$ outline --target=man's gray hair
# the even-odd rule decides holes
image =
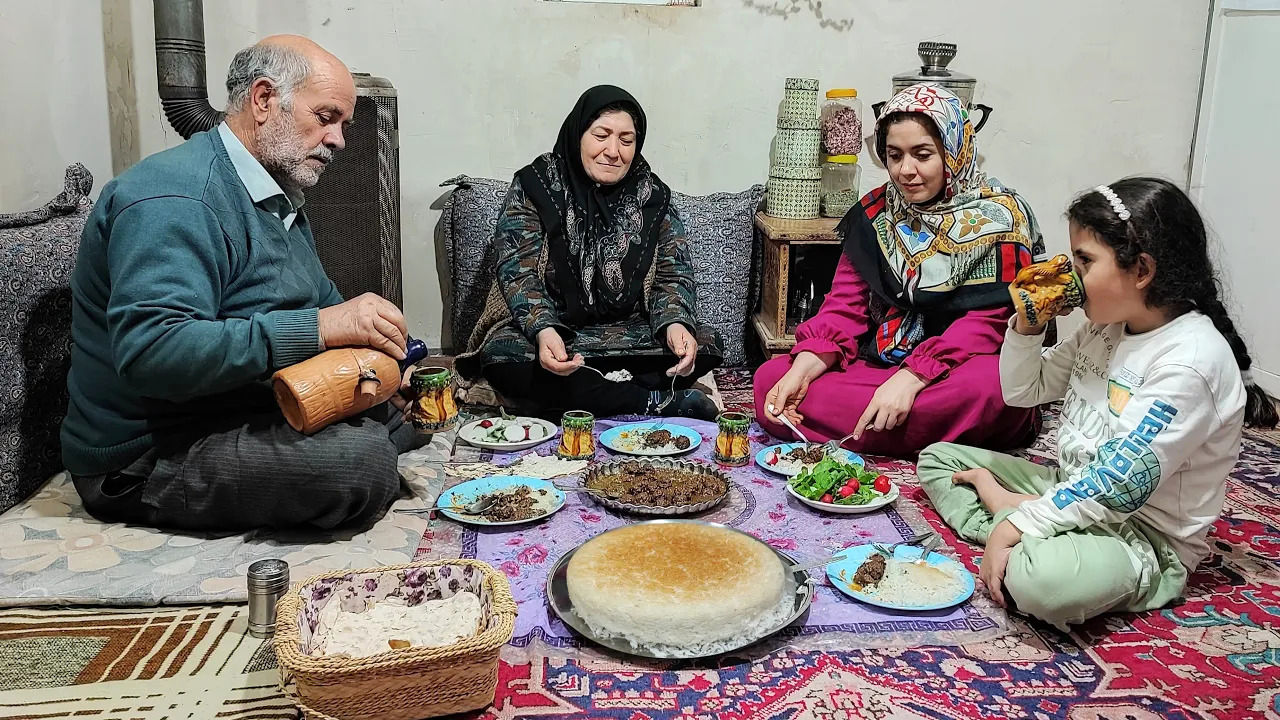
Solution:
[[[311,71],[310,64],[301,53],[281,45],[260,43],[241,50],[234,57],[229,68],[226,81],[227,95],[227,113],[236,113],[244,108],[251,86],[260,78],[268,78],[279,94],[281,107],[286,110],[291,109],[293,92],[307,79]]]

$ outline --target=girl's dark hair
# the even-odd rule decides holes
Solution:
[[[1093,231],[1113,249],[1118,267],[1129,270],[1144,252],[1155,259],[1155,275],[1146,292],[1147,306],[1167,309],[1179,315],[1193,309],[1207,316],[1230,345],[1240,370],[1248,371],[1252,363],[1247,349],[1221,299],[1219,279],[1209,255],[1206,229],[1200,214],[1185,193],[1174,184],[1159,178],[1133,177],[1109,185],[1131,215],[1128,220],[1121,219],[1107,198],[1095,189],[1078,196],[1067,210],[1067,218],[1076,225]],[[1280,418],[1273,402],[1259,386],[1250,382],[1246,387],[1245,425],[1274,428]]]
[[[885,157],[888,129],[893,125],[904,122],[913,121],[925,128],[932,138],[936,141],[939,153],[945,153],[943,141],[939,130],[935,123],[928,117],[920,113],[912,112],[898,111],[887,114],[878,120],[875,141],[875,150],[882,163],[887,163]]]

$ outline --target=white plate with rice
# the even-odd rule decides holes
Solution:
[[[755,461],[757,465],[766,470],[789,478],[799,474],[804,469],[814,467],[817,463],[806,463],[787,456],[796,450],[805,448],[807,444],[802,442],[793,442],[772,445],[761,449],[755,456]],[[861,456],[846,449],[841,448],[831,454],[838,460],[845,463],[863,466],[867,463]]]
[[[827,575],[831,584],[843,593],[859,601],[888,609],[910,611],[927,611],[951,608],[969,599],[975,591],[974,577],[960,562],[933,551],[924,562],[920,562],[921,548],[901,546],[895,549],[893,557],[887,559],[884,577],[874,586],[861,586],[854,582],[855,575],[864,562],[878,552],[871,544],[849,548],[844,559],[827,566]]]

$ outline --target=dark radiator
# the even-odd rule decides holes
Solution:
[[[305,210],[310,220],[320,258],[328,274],[346,299],[366,292],[374,292],[402,307],[398,124],[396,91],[386,79],[356,73],[357,99],[352,126],[344,133],[346,149],[336,154],[316,185],[306,192]]]

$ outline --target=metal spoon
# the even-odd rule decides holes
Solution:
[[[454,505],[448,506],[434,506],[427,508],[414,508],[398,509],[394,512],[403,514],[418,515],[426,514],[430,515],[441,510],[449,510],[469,515],[479,515],[496,503],[496,499],[491,495],[486,495],[467,505],[463,506]]]
[[[929,556],[941,541],[941,534],[934,533],[923,545],[920,557],[914,561],[918,564],[925,564]]]
[[[895,550],[900,546],[912,546],[928,538],[938,537],[936,533],[922,533],[908,539],[885,546],[884,544],[877,542],[873,542],[872,545],[875,550],[889,557],[893,557]]]
[[[783,413],[777,413],[775,408],[771,405],[769,409],[775,418],[794,433],[798,438],[806,444],[806,447],[813,444]]]
[[[655,413],[661,413],[670,403],[674,401],[675,384],[679,376],[673,374],[669,397],[655,408]],[[651,432],[659,428],[667,419],[663,417],[659,417],[656,422],[647,428],[644,432]]]
[[[573,485],[565,483],[560,483],[552,482],[553,486],[560,490],[574,492],[579,492],[598,495],[611,499],[617,499],[621,496],[600,489],[590,488],[579,485]]]
[[[604,379],[609,380],[606,374],[602,371],[598,369],[588,365],[584,364],[580,365],[578,369],[587,369],[597,373]]]
[[[808,562],[793,564],[786,567],[787,572],[795,572],[823,566],[836,562],[845,558],[849,551],[847,548],[839,552],[824,559]]]
[[[627,369],[617,370],[607,373],[597,368],[591,366],[584,363],[578,367],[590,370],[598,374],[607,381],[614,383],[619,383],[630,382],[634,380],[634,376]],[[616,372],[625,373],[625,377],[616,378],[609,377]]]

